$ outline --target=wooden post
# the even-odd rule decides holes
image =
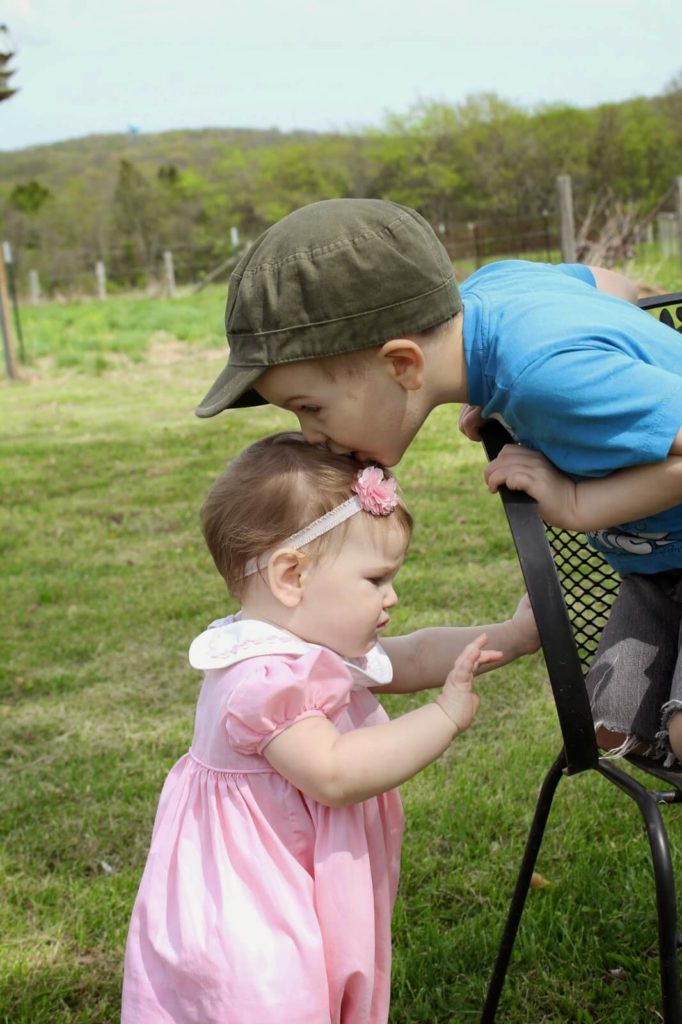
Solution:
[[[660,213],[657,217],[658,241],[661,254],[664,258],[669,258],[674,256],[675,252],[676,225],[676,215],[672,213]]]
[[[543,208],[542,212],[544,235],[544,242],[546,262],[551,262],[551,240],[550,217],[549,211]]]
[[[682,264],[682,176],[678,176],[676,179],[675,198],[676,204],[677,229],[678,245],[678,252],[679,258]]]
[[[15,330],[19,345],[19,356],[22,363],[26,362],[19,306],[19,302],[16,284],[16,278],[11,245],[8,241],[3,241],[2,247],[5,264],[7,283],[9,289],[10,297],[13,309]]]
[[[481,267],[482,263],[481,255],[480,236],[479,226],[477,222],[473,221],[468,223],[467,227],[472,237],[474,248],[475,265],[477,270]]]
[[[558,176],[556,180],[560,220],[560,247],[562,263],[576,263],[575,235],[571,175],[563,174]]]
[[[107,296],[106,275],[106,270],[103,261],[98,260],[95,269],[97,285],[97,295],[100,300],[106,300]]]
[[[38,271],[34,269],[30,269],[28,273],[29,283],[29,288],[30,300],[32,305],[38,305],[40,302],[40,285]]]
[[[174,273],[173,257],[171,251],[164,251],[163,255],[164,271],[166,287],[166,295],[171,298],[176,298],[176,287]]]
[[[14,341],[10,313],[10,304],[7,286],[4,252],[0,246],[0,333],[2,333],[4,356],[7,376],[14,381],[18,378],[14,348]]]

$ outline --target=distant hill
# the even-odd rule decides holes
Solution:
[[[249,151],[311,141],[326,137],[314,132],[283,132],[275,128],[264,130],[244,128],[207,128],[166,131],[161,133],[127,133],[94,135],[12,151],[0,152],[0,185],[4,190],[21,181],[37,179],[54,191],[64,182],[88,170],[108,178],[115,178],[120,160],[128,160],[144,172],[156,172],[159,166],[172,164],[180,170],[191,168],[201,174],[210,176],[210,168],[228,150],[239,149]]]
[[[551,229],[556,220],[556,178],[560,173],[572,176],[575,214],[595,237],[611,216],[626,217],[631,225],[672,205],[673,183],[682,170],[682,83],[662,95],[583,109],[551,104],[529,111],[488,92],[471,96],[456,107],[424,100],[404,115],[391,115],[382,128],[355,134],[224,128],[96,135],[0,154],[0,237],[11,244],[24,289],[27,269],[35,270],[46,293],[87,288],[97,261],[105,262],[108,280],[117,287],[140,287],[159,276],[163,252],[173,252],[177,281],[196,281],[223,264],[237,246],[257,237],[267,226],[305,203],[338,196],[385,197],[418,209],[437,229],[453,259],[486,257],[493,253],[547,252],[552,248]]]

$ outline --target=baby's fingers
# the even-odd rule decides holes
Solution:
[[[484,652],[483,648],[487,642],[487,634],[482,634],[467,645],[458,656],[448,677],[450,682],[454,684],[466,684],[470,689],[473,679],[473,674],[484,656],[493,652]]]
[[[501,660],[504,656],[503,652],[498,650],[482,650],[476,667],[480,667],[483,665],[491,664]]]

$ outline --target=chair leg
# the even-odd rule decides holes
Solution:
[[[658,931],[663,1018],[665,1024],[682,1024],[682,1005],[679,973],[676,894],[671,855],[664,823],[654,794],[626,773],[601,760],[598,770],[628,794],[637,804],[644,819],[651,852],[655,883],[658,923]]]
[[[491,979],[489,985],[480,1024],[492,1024],[495,1019],[498,1004],[505,978],[535,865],[542,841],[553,798],[566,764],[563,750],[548,772],[540,791],[533,820],[526,844],[523,858]]]

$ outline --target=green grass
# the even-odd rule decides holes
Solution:
[[[212,286],[195,295],[185,291],[174,301],[146,298],[141,295],[130,295],[101,302],[89,301],[46,304],[22,310],[20,314],[26,361],[29,366],[40,369],[73,370],[100,373],[118,366],[151,358],[154,362],[166,360],[177,354],[178,346],[205,349],[220,346],[224,340],[224,287]]]
[[[653,243],[641,243],[636,248],[635,254],[620,269],[632,279],[653,293],[678,292],[682,290],[682,265],[679,256],[663,256],[659,244]]]
[[[25,317],[28,344],[42,332],[42,347],[26,381],[0,387],[4,657],[0,661],[0,832],[0,1024],[109,1024],[117,1020],[121,964],[128,920],[143,865],[160,787],[169,768],[189,745],[199,678],[187,665],[187,645],[208,621],[232,608],[201,541],[196,513],[208,485],[227,459],[258,436],[291,423],[283,413],[266,408],[199,421],[191,413],[225,359],[219,333],[222,299],[217,291],[182,303],[134,300],[29,311]],[[482,704],[475,726],[438,762],[403,787],[407,821],[401,888],[395,914],[393,1024],[466,1024],[477,1021],[538,785],[561,744],[539,654],[488,676],[480,685]],[[551,884],[531,892],[499,1018],[509,1024],[637,1024],[659,1020],[655,913],[646,839],[636,811],[614,789],[592,775],[562,782],[538,868]],[[428,624],[480,622],[507,616],[523,588],[500,505],[482,486],[483,453],[458,435],[455,409],[439,409],[397,471],[417,524],[414,541],[399,581],[401,603],[391,621],[396,633]],[[101,341],[106,370],[93,365],[90,348],[95,322],[101,339],[139,333],[129,358],[110,360]],[[60,369],[55,355],[67,345],[62,317],[70,318],[72,365]],[[176,337],[182,328],[184,345],[170,339],[163,359],[149,342],[159,330]],[[422,698],[387,697],[389,713],[398,714]],[[670,814],[671,843],[679,855],[682,823]]]

